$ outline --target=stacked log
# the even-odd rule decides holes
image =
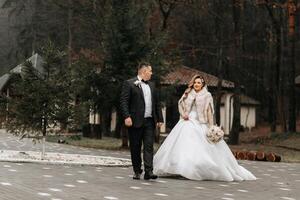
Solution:
[[[258,152],[257,152],[256,156],[256,160],[261,161],[266,161],[266,156],[265,152],[260,151]]]
[[[252,160],[252,161],[256,160],[256,154],[258,154],[254,151],[249,151],[251,152],[247,152],[247,160]]]
[[[280,162],[281,161],[281,157],[273,153],[268,153],[266,157],[267,162],[268,161],[275,162]]]
[[[243,160],[260,161],[266,161],[275,162],[279,162],[281,161],[281,157],[280,156],[275,154],[276,153],[267,153],[263,151],[238,151],[232,150],[232,152],[235,158],[239,160]]]
[[[242,160],[243,160],[247,159],[247,155],[245,151],[238,151],[237,154],[237,159]]]

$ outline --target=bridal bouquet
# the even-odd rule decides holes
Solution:
[[[216,125],[212,125],[211,128],[210,126],[206,135],[207,138],[210,143],[214,143],[214,144],[218,142],[222,139],[224,135],[224,131],[220,127]]]

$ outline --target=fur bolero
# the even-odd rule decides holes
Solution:
[[[214,112],[213,99],[211,93],[209,92],[208,91],[206,87],[204,87],[201,91],[197,93],[192,89],[189,93],[185,93],[181,98],[178,103],[178,109],[181,117],[190,113],[193,103],[195,103],[200,123],[208,123],[210,124],[212,120],[211,119]]]

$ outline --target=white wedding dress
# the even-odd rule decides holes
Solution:
[[[172,130],[154,156],[153,167],[154,165],[154,173],[161,175],[180,175],[189,179],[196,180],[208,180],[231,181],[256,180],[254,175],[243,167],[239,165],[226,143],[222,140],[216,144],[209,143],[206,138],[207,124],[200,124],[197,117],[196,107],[194,104],[189,115],[189,120],[185,120],[181,119]]]

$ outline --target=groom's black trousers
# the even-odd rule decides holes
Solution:
[[[141,157],[141,153],[142,143],[143,145],[143,154],[144,168],[145,172],[152,172],[153,168],[153,150],[154,136],[155,126],[153,118],[145,118],[144,121],[143,126],[139,128],[131,127],[128,130],[130,146],[131,156],[132,161],[133,169],[135,173],[141,173],[141,165],[142,161]]]

